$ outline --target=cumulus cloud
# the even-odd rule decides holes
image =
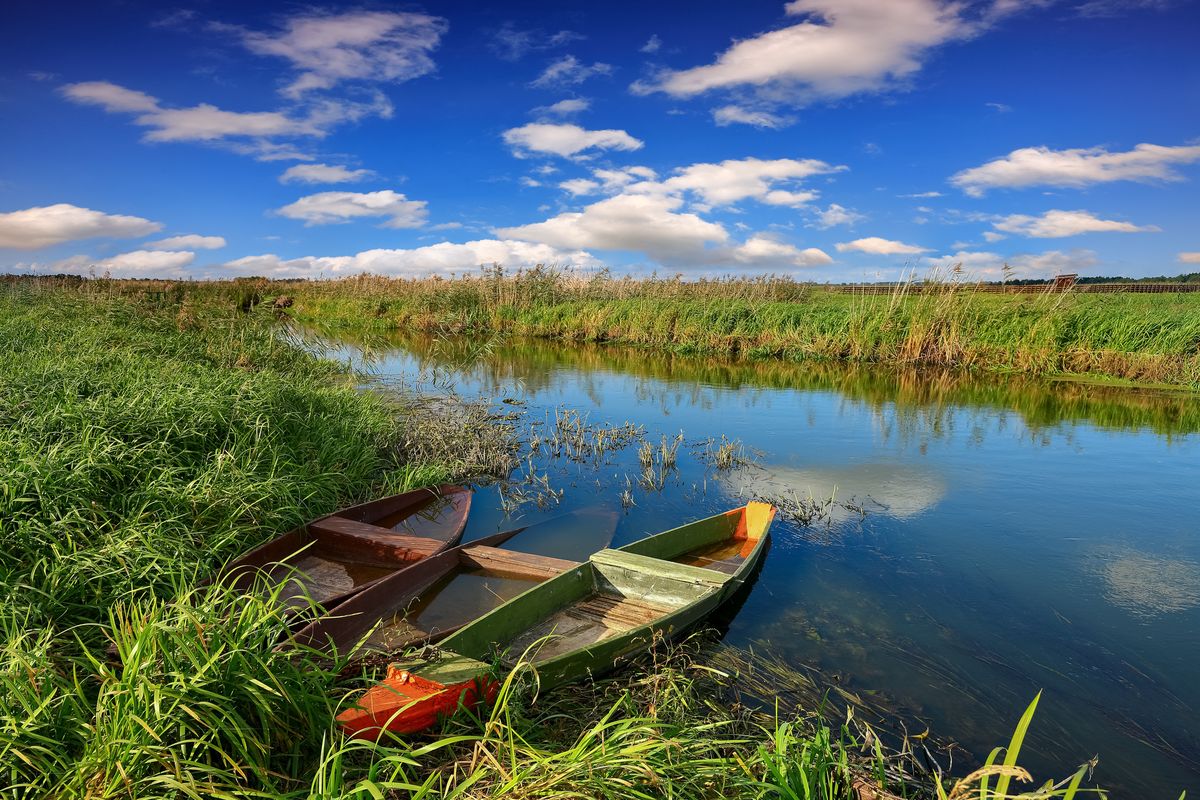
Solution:
[[[564,181],[558,184],[560,188],[575,196],[588,195],[594,194],[601,188],[601,184],[597,181],[584,178],[577,178]]]
[[[781,265],[803,267],[818,266],[832,263],[832,258],[819,248],[807,248],[802,250],[792,245],[774,240],[762,235],[751,236],[744,244],[733,249],[732,254],[734,260],[741,264],[759,266]]]
[[[1028,253],[1005,257],[993,252],[962,251],[933,260],[949,267],[960,263],[969,277],[978,280],[999,280],[1005,276],[1005,265],[1009,268],[1007,276],[1017,278],[1048,278],[1058,274],[1083,272],[1099,263],[1094,251],[1077,249],[1068,251],[1054,250],[1036,254]]]
[[[281,29],[270,33],[237,29],[245,46],[253,53],[283,58],[299,71],[299,75],[281,91],[294,100],[310,91],[328,89],[347,81],[398,82],[410,80],[432,72],[435,66],[430,54],[438,45],[448,26],[444,19],[420,13],[381,11],[354,11],[340,14],[302,14],[286,20]]]
[[[195,253],[184,251],[138,250],[105,258],[95,259],[85,255],[74,256],[51,263],[18,265],[18,271],[61,273],[84,275],[106,275],[116,278],[147,278],[170,279],[187,277],[183,269],[195,260]]]
[[[536,153],[547,153],[564,157],[573,157],[589,150],[610,150],[629,151],[641,149],[645,144],[623,130],[610,129],[602,130],[587,130],[577,125],[538,122],[507,130],[503,134],[503,139],[518,156]]]
[[[1044,146],[1019,149],[980,166],[961,171],[951,177],[950,182],[971,196],[982,197],[991,188],[1025,188],[1033,186],[1047,186],[1081,188],[1094,184],[1118,181],[1171,181],[1183,179],[1173,168],[1200,160],[1200,145],[1182,146],[1165,146],[1150,144],[1139,144],[1130,151],[1111,152],[1102,147],[1071,149],[1056,151]]]
[[[222,236],[210,236],[190,234],[169,237],[145,244],[147,248],[155,250],[204,250],[224,248],[228,243]]]
[[[537,88],[545,88],[578,85],[593,77],[598,76],[610,75],[613,70],[612,65],[596,62],[589,66],[581,62],[575,56],[567,55],[550,64],[530,85]]]
[[[275,141],[281,138],[323,138],[337,125],[357,121],[369,116],[389,117],[394,110],[386,97],[377,93],[366,101],[322,100],[309,102],[300,116],[280,111],[256,112],[233,112],[205,103],[185,108],[165,108],[157,98],[107,82],[98,81],[70,84],[61,88],[63,95],[74,102],[99,106],[109,113],[134,113],[134,124],[148,129],[142,140],[150,142],[186,142],[221,143],[238,152],[255,156],[262,160],[309,160],[307,156],[290,144]]]
[[[340,165],[329,165],[322,163],[294,165],[286,170],[279,178],[280,183],[306,183],[310,184],[325,183],[342,183],[357,182],[369,179],[376,174],[370,169],[356,169],[352,170]]]
[[[744,158],[727,160],[717,163],[699,163],[677,170],[675,175],[660,184],[667,191],[691,191],[700,195],[704,201],[713,205],[725,205],[749,198],[774,205],[799,206],[817,197],[816,192],[808,191],[795,192],[778,188],[778,183],[793,183],[815,175],[844,171],[845,167],[832,165],[816,159],[773,159]]]
[[[835,244],[836,249],[840,252],[854,251],[876,255],[913,255],[928,252],[930,249],[893,240],[889,240],[878,237],[866,237],[849,242]]]
[[[64,203],[41,207],[35,207],[0,214],[0,248],[31,250],[50,246],[65,242],[99,237],[118,238],[131,238],[149,235],[162,229],[162,224],[135,216],[115,215]]]
[[[722,127],[734,124],[745,124],[760,128],[777,129],[790,123],[791,119],[763,110],[752,110],[736,105],[726,105],[714,109],[712,113],[715,123]]]
[[[851,225],[865,219],[864,215],[837,204],[830,204],[827,209],[817,212],[817,223],[818,227],[825,229],[839,225]]]
[[[1008,233],[1037,238],[1058,238],[1093,232],[1152,232],[1161,230],[1155,226],[1138,226],[1132,223],[1098,218],[1089,212],[1080,210],[1073,211],[1051,210],[1040,216],[1033,216],[1016,214],[1005,217],[992,224],[996,229]]]
[[[647,193],[637,194],[625,193],[599,201],[577,212],[566,212],[539,223],[499,229],[497,235],[507,238],[538,242],[562,248],[631,251],[644,253],[658,263],[669,266],[718,268],[739,265],[803,267],[829,263],[829,256],[814,248],[803,250],[758,235],[740,244],[733,241],[728,231],[720,224],[705,220],[696,214],[682,211],[684,200],[678,195]]]
[[[883,3],[866,0],[794,0],[785,5],[787,15],[804,19],[796,24],[738,41],[710,64],[687,69],[663,71],[652,80],[633,84],[636,93],[662,92],[683,99],[715,90],[743,88],[766,89],[800,104],[819,98],[840,98],[861,92],[882,90],[916,73],[932,49],[951,40],[970,35],[977,28],[963,16],[965,4],[943,0],[889,0]]]
[[[1177,257],[1177,258],[1180,263],[1191,264],[1200,264],[1200,252],[1180,252]]]
[[[307,226],[348,222],[357,218],[388,217],[381,227],[394,228],[415,228],[424,225],[428,214],[426,201],[410,200],[403,194],[390,190],[362,193],[329,191],[306,196],[277,210],[279,215],[293,219],[303,220]]]
[[[230,261],[218,268],[221,274],[260,275],[274,278],[297,277],[342,277],[365,272],[391,276],[445,275],[474,270],[483,265],[499,264],[511,268],[528,266],[539,263],[583,267],[598,266],[598,262],[588,253],[580,251],[563,251],[547,245],[518,241],[483,239],[459,244],[446,242],[410,249],[375,249],[363,251],[351,256],[309,257],[285,259],[273,254],[250,256]]]

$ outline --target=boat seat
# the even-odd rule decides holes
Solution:
[[[722,586],[730,579],[730,575],[699,567],[665,560],[620,550],[606,549],[593,554],[590,560],[599,567],[610,566],[625,570],[653,575],[660,578],[697,585],[716,587]]]
[[[330,516],[314,521],[308,525],[309,530],[317,534],[319,538],[349,549],[348,555],[371,554],[383,556],[390,561],[399,558],[403,560],[417,560],[436,554],[446,544],[438,539],[400,534],[389,529],[337,516]]]

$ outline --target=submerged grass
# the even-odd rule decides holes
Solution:
[[[889,751],[850,718],[833,724],[821,714],[720,700],[739,676],[727,661],[672,657],[608,680],[538,697],[525,669],[511,676],[499,703],[482,718],[457,717],[436,733],[379,747],[342,740],[332,718],[356,684],[338,682],[346,666],[300,648],[274,649],[287,627],[273,598],[194,587],[224,560],[306,519],[366,496],[488,469],[489,458],[422,441],[418,418],[375,395],[356,391],[354,378],[296,345],[265,309],[254,310],[254,288],[235,284],[165,298],[99,282],[74,289],[19,282],[0,287],[0,778],[6,796],[22,798],[507,797],[845,798],[1002,796],[975,777],[965,790]],[[1001,767],[1013,776],[1020,743],[1015,738]],[[1028,796],[1071,796],[1067,786]],[[468,414],[453,425],[491,424]],[[675,451],[665,442],[657,463]]]

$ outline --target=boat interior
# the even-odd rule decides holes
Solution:
[[[362,646],[366,651],[391,652],[425,641],[436,641],[520,594],[567,570],[579,567],[580,563],[509,551],[483,544],[460,549],[457,563],[430,584],[390,599],[380,624],[372,630]]]
[[[413,493],[366,504],[315,520],[299,530],[268,543],[239,560],[230,569],[248,571],[244,581],[252,581],[258,575],[265,575],[271,584],[285,584],[280,599],[289,608],[306,606],[308,597],[317,602],[327,605],[380,580],[409,564],[431,556],[455,541],[461,534],[472,496],[466,491],[452,491],[439,496],[429,492]]]
[[[726,575],[688,565],[674,563],[621,551],[605,550],[593,556],[585,573],[589,579],[578,584],[574,591],[561,596],[557,607],[527,624],[501,646],[503,662],[510,667],[523,658],[543,663],[577,650],[652,624],[675,611],[720,589],[728,579]]]

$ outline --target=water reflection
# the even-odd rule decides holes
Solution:
[[[939,503],[946,491],[945,481],[934,471],[928,468],[881,463],[840,467],[818,468],[796,468],[777,466],[741,470],[731,473],[725,480],[737,496],[766,498],[789,496],[820,501],[830,498],[841,500],[843,504],[830,505],[829,517],[835,524],[860,517],[857,507],[869,514],[884,514],[902,520],[919,514]]]
[[[1096,568],[1105,585],[1105,597],[1113,604],[1135,615],[1147,617],[1185,611],[1200,605],[1200,565],[1192,561],[1177,559],[1127,549],[1100,554]]]

